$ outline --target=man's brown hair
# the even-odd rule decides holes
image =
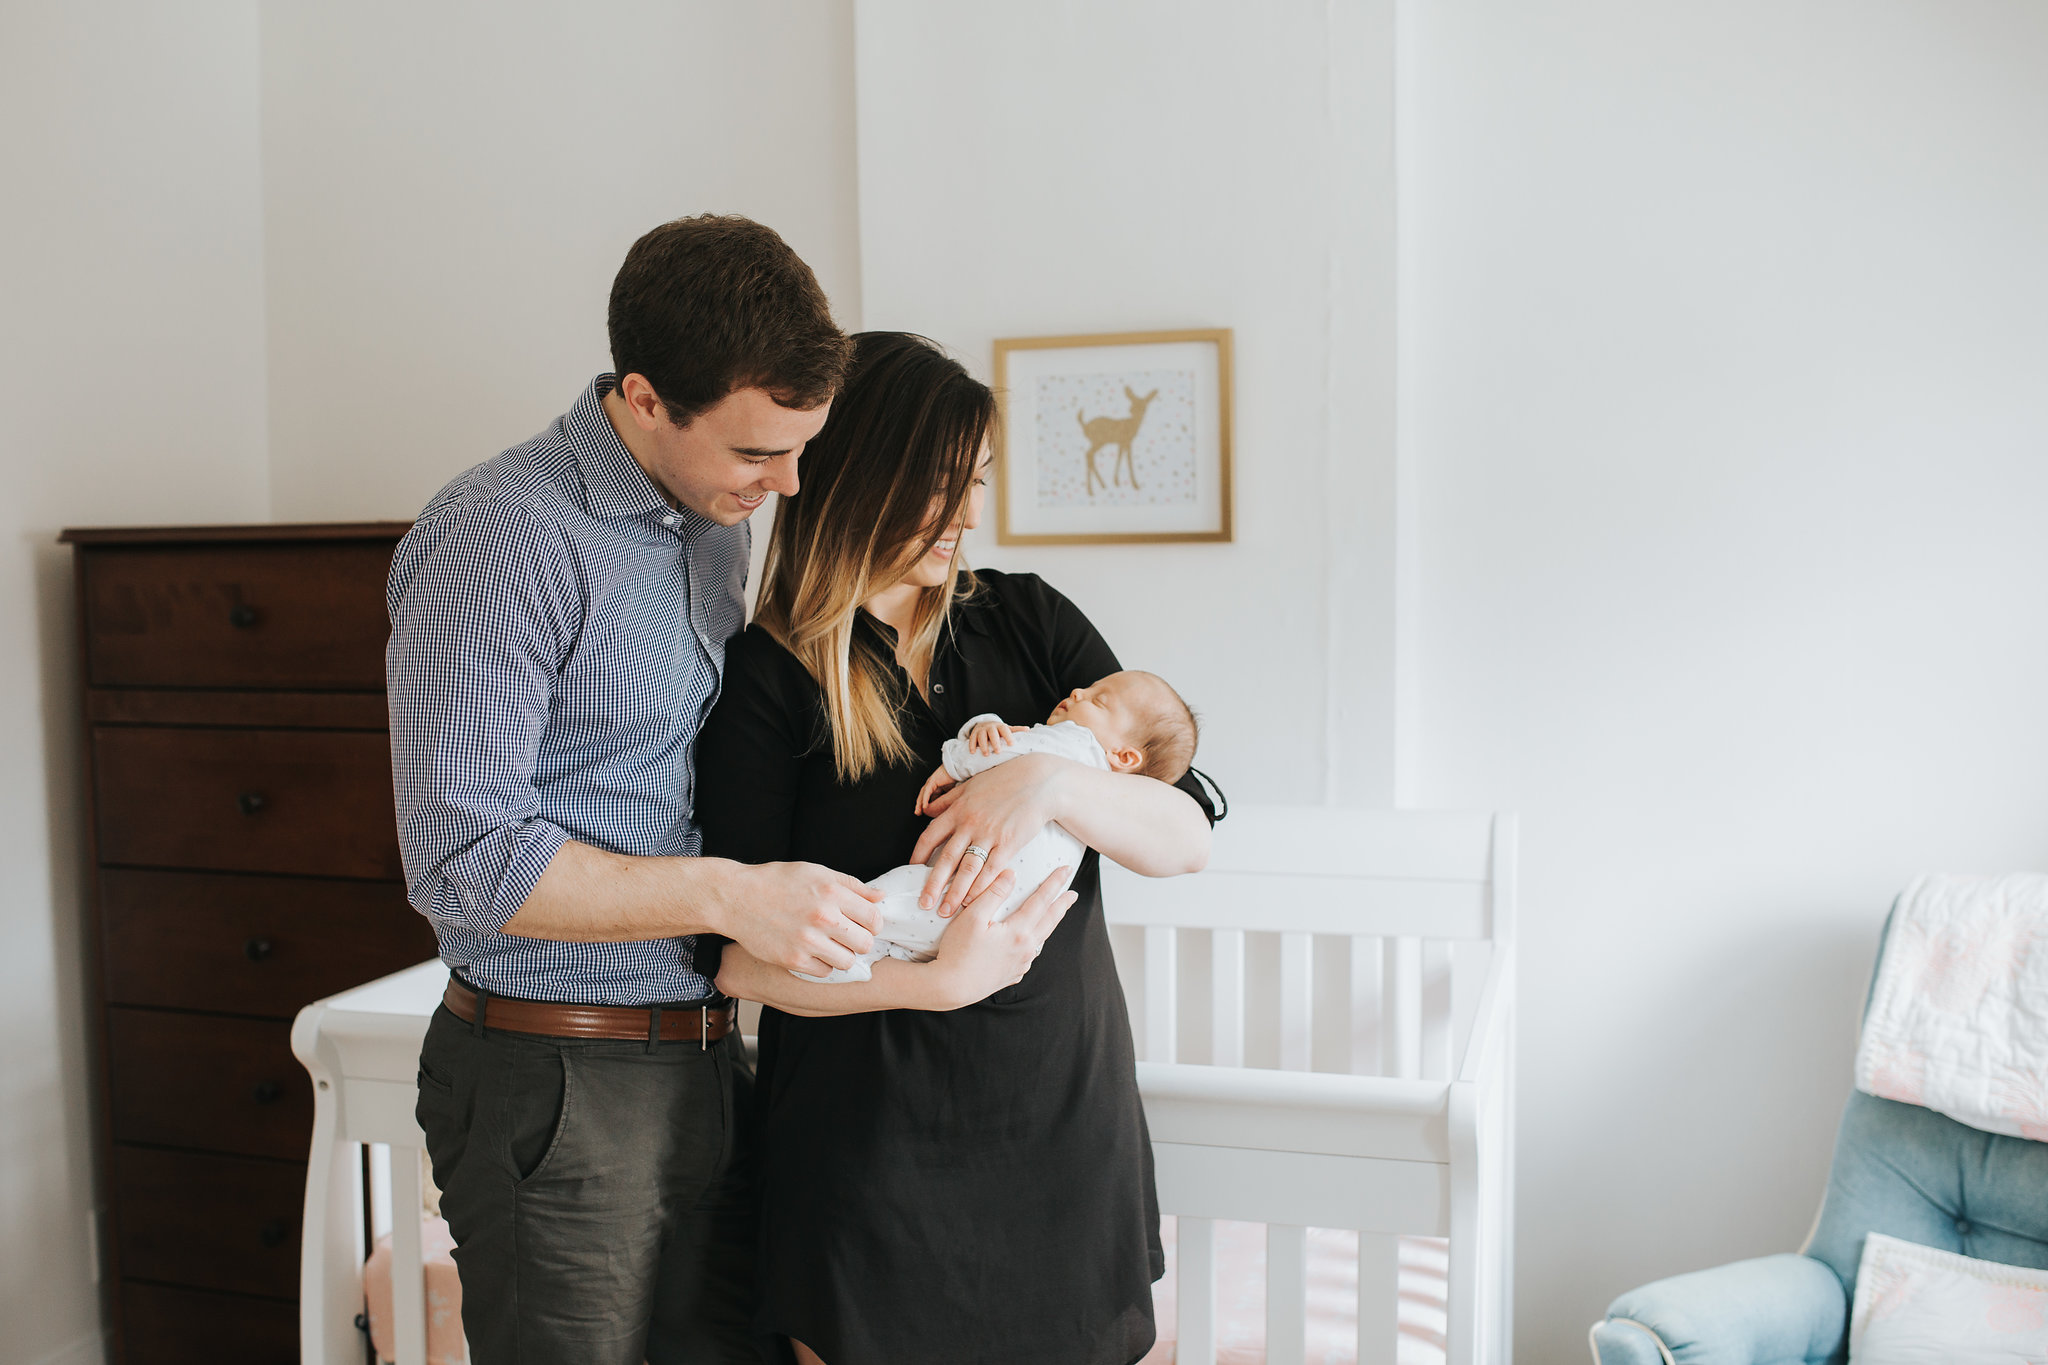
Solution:
[[[850,364],[851,344],[830,316],[828,301],[810,269],[771,228],[740,216],[702,215],[670,221],[645,234],[632,246],[615,279],[608,306],[608,328],[614,368],[619,377],[638,372],[650,382],[676,426],[683,425],[739,388],[762,388],[785,408],[813,409],[833,399]]]

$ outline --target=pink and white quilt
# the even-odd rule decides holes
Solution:
[[[1870,1094],[1926,1107],[1981,1130],[2048,1142],[2048,875],[2016,874],[2000,876],[1925,876],[1906,889],[1895,914],[1856,1060],[1856,1087]]]

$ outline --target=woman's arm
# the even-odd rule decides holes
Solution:
[[[1058,868],[1013,914],[999,923],[994,920],[1014,882],[1014,873],[1005,870],[980,897],[975,898],[939,941],[937,957],[927,964],[885,959],[874,963],[870,981],[824,984],[803,980],[735,945],[726,947],[716,981],[718,989],[730,998],[755,1000],[792,1014],[812,1016],[840,1015],[894,1009],[947,1011],[973,1004],[1022,979],[1076,897],[1063,889],[1071,868]]]
[[[931,801],[926,809],[936,814],[911,855],[911,863],[932,862],[926,896],[946,888],[938,913],[951,916],[965,900],[982,895],[990,881],[1048,821],[1056,821],[1085,844],[1140,875],[1160,877],[1199,871],[1206,865],[1210,840],[1208,816],[1188,793],[1150,777],[1104,772],[1050,755],[1023,755],[982,773]],[[950,880],[969,844],[988,850],[972,884]]]
[[[1194,779],[1185,776],[1179,789],[1149,777],[1103,772],[1048,755],[1023,755],[979,775],[932,801],[925,810],[937,813],[917,845],[910,862],[932,860],[933,872],[926,884],[927,897],[945,896],[936,908],[947,916],[984,887],[1048,821],[1056,821],[1082,842],[1142,876],[1170,876],[1199,870],[1207,864],[1210,815],[1190,789]],[[1026,638],[1034,640],[1054,697],[1094,683],[1122,668],[1115,654],[1083,612],[1034,574],[990,575],[991,582]],[[970,843],[988,851],[970,886],[949,884],[960,859]]]

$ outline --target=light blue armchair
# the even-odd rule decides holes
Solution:
[[[1866,1234],[1873,1231],[1981,1259],[2048,1269],[2048,1144],[1981,1132],[1925,1108],[1852,1092],[1841,1121],[1820,1219],[1803,1252],[1764,1257],[1655,1281],[1617,1297],[1590,1334],[1596,1365],[1838,1365],[1846,1359],[1848,1313]]]

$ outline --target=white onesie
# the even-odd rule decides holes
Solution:
[[[939,939],[952,921],[917,904],[930,871],[925,865],[902,865],[866,883],[887,893],[880,905],[881,924],[871,950],[849,967],[818,976],[792,972],[803,979],[824,983],[869,981],[872,963],[886,957],[915,962],[932,961]],[[1008,745],[989,755],[973,754],[967,740],[974,726],[987,722],[1003,723],[995,714],[973,716],[943,748],[943,767],[958,782],[1026,753],[1054,754],[1107,772],[1110,767],[1104,748],[1089,729],[1072,722],[1036,726],[1010,737]],[[1056,823],[1050,822],[1022,848],[1009,867],[1015,871],[1014,888],[995,916],[998,921],[1013,913],[1058,866],[1077,870],[1085,847]]]

